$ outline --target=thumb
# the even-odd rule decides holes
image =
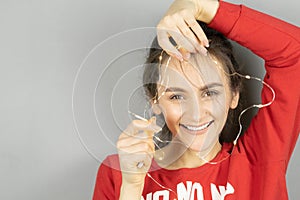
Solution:
[[[150,127],[156,132],[157,132],[161,131],[162,127],[158,126],[156,123],[156,117],[154,116],[155,117],[151,117],[149,120],[150,126],[148,127]]]

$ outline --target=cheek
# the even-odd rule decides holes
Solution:
[[[222,122],[222,121],[226,121],[228,113],[229,107],[229,103],[227,97],[226,99],[224,95],[223,96],[216,99],[211,102],[210,111],[213,116]]]
[[[178,125],[180,120],[182,116],[182,110],[180,106],[178,105],[170,104],[172,105],[164,106],[166,107],[161,107],[161,109],[165,119],[165,121],[168,127],[172,133],[176,133],[178,129]]]
[[[225,102],[214,102],[211,107],[211,110],[214,116],[222,117],[226,113],[227,107]]]

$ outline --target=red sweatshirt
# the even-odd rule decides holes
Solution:
[[[150,170],[150,175],[162,185],[171,188],[174,192],[169,191],[161,187],[148,177],[145,178],[145,185],[141,199],[148,200],[166,200],[170,199],[187,200],[193,199],[204,200],[281,200],[288,199],[285,178],[287,166],[299,134],[300,128],[300,91],[299,87],[300,81],[300,29],[287,23],[245,7],[221,2],[217,14],[209,26],[219,31],[229,38],[248,48],[265,60],[266,75],[264,80],[276,91],[276,98],[272,105],[265,108],[261,108],[252,121],[247,131],[239,140],[230,157],[217,165],[207,164],[197,168],[184,168],[176,170],[169,170],[160,168],[156,170]],[[118,155],[107,157],[100,167],[97,177],[93,200],[114,200],[119,198],[121,183],[121,172],[117,170],[119,166]],[[224,144],[222,150],[213,161],[223,160],[228,154],[228,150],[232,147],[228,144]],[[269,102],[272,98],[272,92],[267,88],[262,89],[262,102]],[[152,168],[158,168],[157,164],[153,161]]]

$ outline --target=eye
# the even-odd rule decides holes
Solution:
[[[184,99],[182,95],[179,95],[178,94],[170,96],[170,99],[173,100],[183,100]]]
[[[218,91],[212,90],[207,90],[203,92],[203,96],[206,97],[213,97],[218,95],[220,93]]]

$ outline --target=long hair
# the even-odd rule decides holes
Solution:
[[[228,74],[232,74],[235,72],[240,72],[240,68],[233,54],[233,49],[232,45],[228,39],[223,35],[219,32],[209,27],[203,22],[198,22],[210,42],[210,46],[207,49],[209,54],[213,56],[220,62],[225,69],[224,69]],[[143,76],[143,84],[145,92],[149,99],[155,98],[157,93],[157,84],[159,77],[159,63],[167,60],[169,56],[162,50],[158,43],[157,37],[155,37],[153,41],[150,49],[148,55],[145,65]],[[220,134],[219,140],[221,144],[224,142],[233,142],[236,137],[239,130],[238,117],[242,110],[245,99],[243,99],[242,90],[242,80],[240,76],[236,75],[231,75],[233,76],[229,76],[229,83],[231,91],[240,93],[240,97],[238,106],[234,109],[229,109],[227,120]],[[163,141],[172,141],[172,134],[166,124],[162,130],[157,136]],[[163,147],[167,143],[162,143],[156,140],[159,147]],[[162,59],[160,62],[160,55]]]

